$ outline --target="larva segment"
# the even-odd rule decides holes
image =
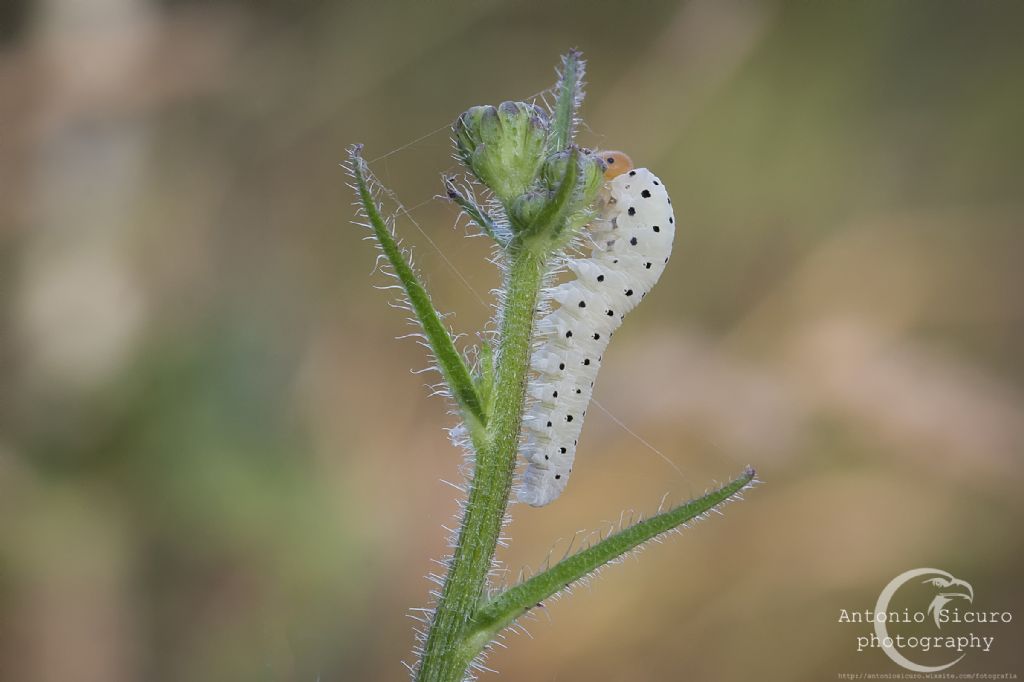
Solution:
[[[518,499],[533,506],[544,506],[558,497],[565,488],[573,466],[576,448],[597,375],[609,339],[625,317],[650,291],[668,263],[675,233],[675,222],[671,202],[661,181],[647,169],[633,169],[628,157],[618,152],[602,152],[602,159],[613,153],[618,168],[628,165],[624,172],[610,175],[598,217],[588,226],[586,236],[592,241],[589,257],[568,260],[567,268],[574,278],[544,291],[544,297],[558,305],[537,324],[538,344],[531,357],[530,405],[524,418],[523,458],[528,462]]]

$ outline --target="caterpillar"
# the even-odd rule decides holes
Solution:
[[[544,506],[562,494],[571,473],[578,440],[605,349],[626,315],[642,300],[658,280],[669,259],[675,232],[674,215],[668,193],[658,177],[645,168],[634,168],[628,156],[620,152],[600,152],[606,168],[605,181],[596,218],[585,228],[584,238],[593,243],[588,257],[566,259],[566,266],[573,279],[543,290],[543,301],[559,304],[536,323],[537,342],[531,355],[531,378],[526,389],[531,402],[524,416],[521,454],[527,463],[517,499],[532,506]]]

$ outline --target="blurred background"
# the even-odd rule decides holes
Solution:
[[[765,483],[719,516],[606,572],[590,588],[555,603],[487,660],[506,680],[833,680],[839,672],[898,672],[880,652],[856,653],[857,626],[836,623],[840,609],[871,609],[883,585],[903,570],[932,565],[973,583],[979,607],[1024,613],[1021,483],[1024,478],[1024,268],[1024,49],[1021,5],[1007,2],[694,2],[450,3],[136,0],[5,0],[0,6],[0,679],[39,682],[398,680],[413,643],[408,609],[424,605],[457,505],[451,487],[461,461],[442,428],[454,425],[442,399],[426,397],[423,349],[395,337],[410,331],[372,270],[375,252],[356,226],[342,162],[347,144],[363,141],[375,172],[412,210],[398,221],[440,306],[469,341],[486,324],[496,275],[483,239],[467,239],[452,207],[431,199],[452,163],[446,125],[468,106],[526,97],[551,85],[559,54],[576,45],[590,61],[583,144],[626,150],[671,187],[680,228],[672,267],[610,348],[595,395],[612,414],[678,464],[683,476],[599,410],[590,411],[571,487],[548,509],[513,507],[512,546],[500,555],[512,574],[563,551],[575,531],[601,529],[626,509],[651,512],[665,493],[677,502],[754,464]],[[1001,628],[991,654],[972,653],[955,671],[1021,672],[1020,625]]]

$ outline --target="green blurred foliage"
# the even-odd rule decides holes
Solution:
[[[425,397],[422,349],[391,338],[409,331],[372,272],[374,253],[357,228],[341,162],[347,143],[364,142],[376,174],[399,195],[420,227],[398,219],[436,298],[461,333],[482,329],[492,311],[479,302],[498,281],[484,240],[465,239],[451,206],[427,200],[442,190],[438,174],[454,166],[446,125],[469,106],[531,95],[550,85],[559,53],[578,45],[590,60],[583,144],[626,150],[670,186],[681,227],[672,268],[611,347],[596,398],[686,471],[683,478],[598,410],[587,421],[573,485],[550,509],[513,508],[509,570],[541,564],[554,539],[616,519],[624,508],[651,511],[665,492],[681,499],[753,463],[767,483],[726,514],[603,574],[593,588],[556,604],[488,662],[510,679],[675,680],[806,679],[893,668],[881,654],[856,654],[851,629],[835,622],[839,608],[869,608],[888,579],[911,567],[934,565],[973,582],[979,604],[1023,614],[1021,518],[1024,246],[1024,92],[1021,6],[1007,2],[901,2],[243,3],[48,0],[4,5],[0,19],[0,678],[23,680],[380,680],[401,678],[412,642],[408,607],[423,606],[457,504],[444,480],[459,480],[460,459],[441,428],[453,425],[442,401]],[[1021,672],[1016,624],[963,671]],[[429,241],[436,243],[473,289],[454,274]]]

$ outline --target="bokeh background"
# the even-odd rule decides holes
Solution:
[[[371,271],[375,253],[356,226],[341,162],[347,144],[362,141],[378,177],[396,192],[420,227],[398,220],[439,303],[468,341],[486,324],[496,275],[483,239],[468,239],[451,206],[431,199],[451,161],[445,124],[471,105],[525,97],[551,85],[559,53],[577,45],[591,61],[582,143],[627,150],[671,187],[681,229],[672,266],[612,345],[595,395],[612,414],[678,464],[680,474],[602,412],[591,410],[572,484],[563,498],[542,511],[515,506],[504,559],[512,574],[563,550],[575,531],[601,529],[626,509],[651,512],[665,493],[678,501],[755,464],[764,482],[740,505],[606,572],[589,588],[554,604],[488,659],[509,680],[833,680],[839,672],[897,672],[881,652],[855,653],[856,626],[836,623],[840,609],[870,609],[883,585],[903,570],[934,565],[973,583],[978,606],[1024,614],[1022,515],[1024,287],[1024,12],[1013,2],[694,2],[445,3],[135,0],[4,0],[0,19],[0,679],[35,682],[397,680],[413,643],[408,608],[423,606],[456,506],[459,458],[442,429],[453,424],[442,399],[426,397],[423,349],[395,337],[410,331]],[[992,654],[970,654],[956,671],[1021,672],[1021,626],[1001,628]]]

